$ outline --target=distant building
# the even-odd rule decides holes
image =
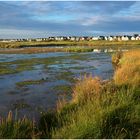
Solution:
[[[94,37],[90,38],[95,41],[100,39],[100,37],[98,36],[96,37],[95,35]]]
[[[123,35],[121,39],[123,40],[121,41],[127,41],[131,39],[131,36],[125,35],[124,36]]]
[[[133,40],[136,40],[136,37],[132,36],[131,39],[131,40],[135,41]]]
[[[114,36],[109,36],[108,39],[109,41],[113,41],[114,40]]]
[[[105,40],[105,37],[103,36],[99,36],[99,40]]]
[[[140,40],[140,35],[136,37],[136,40]]]
[[[48,40],[50,41],[54,41],[55,39],[55,37],[49,37]]]
[[[76,41],[76,36],[73,36],[69,39],[72,41]]]

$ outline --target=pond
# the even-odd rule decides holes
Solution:
[[[67,98],[69,101],[71,98],[72,88],[78,78],[80,78],[85,75],[91,74],[94,78],[94,76],[98,76],[104,79],[110,79],[113,74],[113,69],[111,61],[111,55],[107,53],[97,53],[93,52],[81,53],[65,53],[57,52],[55,53],[50,53],[28,54],[0,54],[0,98],[0,115],[3,116],[7,115],[8,111],[11,110],[14,112],[18,112],[18,117],[25,115],[32,118],[38,117],[40,113],[47,110],[54,109],[58,100],[62,98]]]

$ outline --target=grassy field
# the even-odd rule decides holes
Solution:
[[[139,103],[140,95],[140,50],[132,50],[124,53],[119,53],[112,56],[112,61],[117,66],[114,75],[113,79],[110,81],[103,81],[97,77],[85,76],[85,78],[77,82],[73,89],[72,99],[69,103],[64,99],[58,102],[56,111],[48,112],[44,113],[37,124],[34,120],[30,120],[25,117],[22,119],[18,119],[16,113],[14,116],[10,111],[7,118],[0,118],[0,138],[63,138],[100,138],[108,139],[115,138],[119,138],[123,139],[128,138],[140,138],[140,101]]]
[[[117,50],[118,49],[130,49],[139,48],[140,44],[140,41],[48,41],[44,42],[0,42],[0,53],[32,53],[49,52],[84,52],[93,51],[93,49],[107,49],[109,48]],[[59,48],[54,48],[50,48],[52,46],[58,46]],[[65,48],[61,48],[60,49],[60,45],[62,47],[64,47]],[[66,49],[65,46],[69,46],[68,49],[67,47]],[[49,48],[45,48],[45,47],[49,47]],[[7,48],[6,50],[4,49]]]

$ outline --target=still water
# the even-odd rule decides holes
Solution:
[[[110,79],[113,74],[113,69],[111,61],[111,55],[107,53],[97,53],[93,52],[83,53],[62,53],[59,52],[55,53],[51,53],[29,54],[0,54],[0,68],[6,67],[7,68],[14,71],[17,70],[16,72],[11,72],[6,74],[0,73],[0,116],[5,116],[10,109],[14,112],[17,111],[19,116],[25,115],[32,118],[38,116],[42,112],[51,109],[55,108],[56,104],[58,100],[64,97],[70,100],[71,96],[71,88],[80,76],[81,77],[86,74],[91,74],[94,78],[94,76],[98,76],[104,79]],[[42,82],[36,82],[40,80]],[[30,81],[29,83],[26,81]]]

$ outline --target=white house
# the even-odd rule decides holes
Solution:
[[[84,37],[80,37],[80,40],[83,41],[86,39]]]
[[[36,41],[39,42],[43,40],[42,38],[37,38]]]
[[[133,36],[132,35],[131,40],[135,40],[137,39]]]
[[[138,36],[137,35],[136,40],[140,40],[140,36]]]
[[[105,40],[108,40],[108,36],[105,36]]]
[[[122,41],[121,36],[117,36],[117,41],[121,41],[121,39]]]
[[[124,41],[128,41],[129,39],[130,38],[126,35],[125,35],[120,38]]]
[[[99,35],[98,37],[93,37],[90,39],[95,40],[100,40],[100,39]]]
[[[108,39],[109,41],[113,41],[114,39],[114,37],[113,36],[109,36]]]
[[[74,36],[70,38],[71,41],[75,41],[76,40],[76,36],[75,38]]]

